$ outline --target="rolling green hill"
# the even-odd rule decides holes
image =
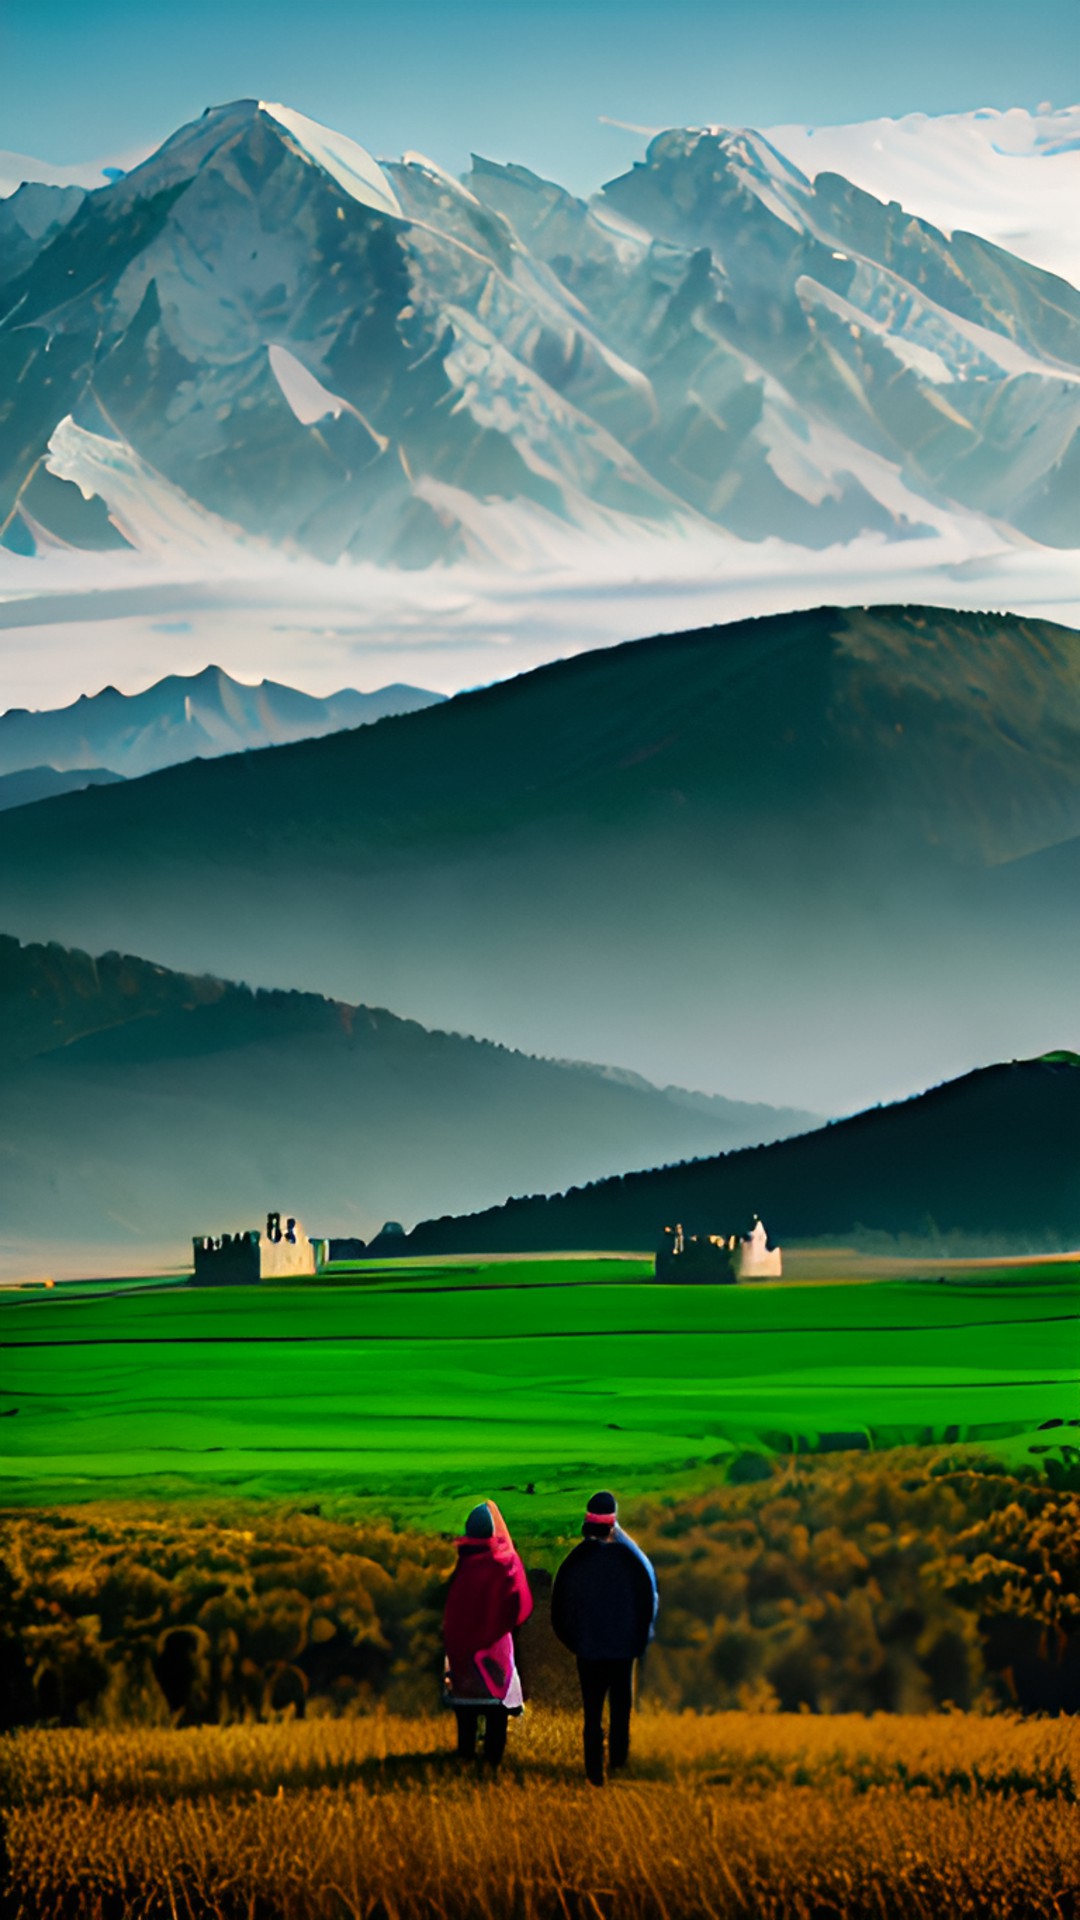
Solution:
[[[978,1071],[908,1101],[870,1111],[785,1142],[602,1182],[563,1194],[515,1200],[477,1216],[420,1223],[408,1242],[412,1253],[593,1247],[642,1249],[657,1245],[665,1225],[680,1219],[688,1232],[743,1232],[758,1212],[778,1242],[870,1232],[921,1236],[931,1245],[938,1232],[968,1242],[972,1249],[1068,1249],[1080,1246],[1080,1055],[1059,1053]]]
[[[1033,941],[1030,915],[1008,910],[1008,866],[1080,833],[1080,646],[1074,633],[1046,622],[908,608],[786,614],[584,654],[428,710],[322,740],[175,768],[126,785],[59,799],[13,813],[0,840],[0,882],[8,928],[22,937],[155,954],[165,965],[391,1006],[414,1017],[560,1057],[614,1060],[651,1078],[836,1111],[937,1079],[1003,1053],[1034,1054],[1069,1032],[1075,1010],[1072,917],[1056,903],[1052,931]]]
[[[68,1263],[97,1244],[155,1249],[175,1263],[189,1253],[192,1233],[257,1225],[271,1206],[293,1208],[313,1232],[369,1236],[389,1216],[410,1222],[433,1205],[485,1204],[517,1184],[574,1179],[583,1164],[600,1173],[631,1160],[641,1165],[814,1123],[812,1116],[658,1089],[598,1069],[544,1061],[402,1020],[380,1009],[347,1005],[299,993],[258,993],[208,977],[188,977],[115,953],[102,958],[0,938],[0,1201],[6,1242],[46,1248],[30,1265],[48,1264],[59,1243],[68,1243]]]
[[[456,1530],[460,1507],[487,1492],[509,1496],[524,1525],[561,1528],[598,1480],[611,1480],[624,1495],[717,1483],[740,1453],[1003,1440],[1053,1422],[1043,1453],[1075,1441],[1077,1268],[1033,1268],[1004,1284],[911,1283],[721,1288],[657,1286],[635,1262],[463,1263],[423,1272],[402,1263],[351,1285],[125,1291],[56,1288],[52,1294],[0,1294],[0,1411],[5,1417],[0,1499],[32,1505],[121,1493],[326,1496]]]

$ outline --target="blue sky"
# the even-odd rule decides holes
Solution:
[[[625,166],[642,145],[633,135],[597,124],[601,115],[652,125],[817,123],[988,106],[1069,104],[1080,95],[1080,14],[1076,0],[820,0],[548,0],[482,0],[459,6],[426,0],[309,0],[193,0],[167,8],[141,0],[0,0],[0,146],[56,163],[86,159],[159,140],[208,105],[245,95],[283,100],[391,157],[414,146],[457,171],[472,147],[497,159],[517,159],[585,191]]]

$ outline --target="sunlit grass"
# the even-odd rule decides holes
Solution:
[[[494,1781],[453,1759],[445,1719],[366,1718],[176,1731],[29,1731],[0,1741],[0,1799],[13,1807],[6,1830],[17,1919],[283,1916],[283,1920],[424,1916],[426,1920],[559,1915],[769,1917],[906,1920],[968,1914],[973,1920],[1072,1915],[1080,1885],[1080,1829],[1075,1802],[1080,1770],[1080,1731],[1073,1722],[966,1716],[641,1715],[629,1775],[599,1795],[582,1781],[575,1718],[534,1712],[512,1728],[508,1763]]]

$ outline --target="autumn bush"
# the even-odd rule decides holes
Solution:
[[[1080,1708],[1080,1495],[1045,1481],[911,1450],[850,1462],[795,1462],[747,1486],[669,1503],[651,1516],[647,1534],[666,1601],[649,1684],[667,1703],[723,1706],[750,1703],[826,1711],[921,1711],[947,1703],[1053,1712]]]
[[[1080,1707],[1080,1495],[1039,1479],[914,1451],[750,1464],[746,1482],[638,1508],[626,1517],[656,1560],[662,1597],[657,1636],[643,1670],[643,1696],[668,1708],[920,1712],[944,1706],[1060,1711]],[[267,1502],[210,1506],[104,1504],[0,1513],[0,1711],[4,1725],[191,1725],[370,1710],[425,1711],[436,1702],[441,1608],[454,1554],[451,1541],[361,1518],[355,1525]],[[539,1604],[519,1649],[526,1685],[539,1703],[569,1703],[575,1679],[547,1624],[550,1572],[568,1542],[534,1539],[513,1515]]]
[[[442,1594],[454,1557],[447,1542],[377,1524],[339,1525],[316,1516],[258,1504],[194,1513],[179,1506],[111,1503],[51,1511],[10,1511],[0,1516],[0,1699],[6,1724],[103,1722],[192,1724],[302,1712],[313,1697],[331,1711],[383,1702],[404,1709],[429,1703]]]

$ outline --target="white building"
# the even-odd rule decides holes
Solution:
[[[750,1234],[738,1240],[734,1248],[734,1265],[737,1279],[778,1278],[782,1273],[782,1255],[779,1247],[769,1248],[766,1230],[760,1218],[756,1215]]]
[[[312,1277],[326,1260],[326,1241],[310,1241],[299,1221],[293,1217],[272,1212],[267,1215],[265,1231],[251,1230],[217,1236],[197,1235],[193,1241],[195,1283],[201,1285],[233,1285],[256,1284],[260,1281]]]

